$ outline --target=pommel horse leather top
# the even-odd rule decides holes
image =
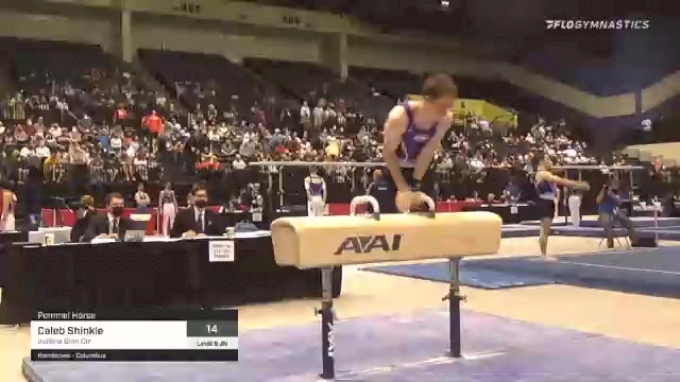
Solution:
[[[296,267],[301,269],[318,268],[355,264],[447,258],[455,258],[496,254],[499,248],[501,239],[502,220],[498,215],[487,212],[458,212],[454,213],[438,213],[434,217],[419,213],[344,216],[308,217],[288,217],[276,219],[271,226],[272,237],[276,261],[279,265]]]

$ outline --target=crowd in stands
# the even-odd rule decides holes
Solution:
[[[234,63],[221,56],[159,51],[140,51],[137,64],[125,64],[97,47],[51,42],[13,40],[0,43],[8,52],[14,82],[0,105],[0,177],[24,184],[35,182],[46,184],[67,183],[74,197],[104,184],[209,179],[244,170],[250,161],[382,161],[380,126],[388,111],[408,94],[417,94],[423,76],[404,72],[350,67],[350,77],[344,80],[319,65],[255,59]],[[536,120],[530,129],[508,129],[506,125],[470,113],[458,116],[436,162],[437,173],[477,185],[494,169],[532,171],[532,157],[548,154],[559,164],[612,164],[613,157],[599,157],[590,152],[586,142],[575,137],[568,122]],[[458,78],[461,96],[487,96],[478,84]],[[464,197],[473,192],[472,188],[457,189],[453,188],[446,197]]]

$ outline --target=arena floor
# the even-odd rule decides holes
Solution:
[[[588,364],[569,365],[583,369],[578,380],[603,380],[604,375],[613,376],[626,371],[614,369],[631,365],[628,357],[645,358],[639,355],[659,350],[658,360],[680,359],[680,300],[629,294],[561,285],[549,285],[488,291],[469,288],[462,290],[469,299],[464,304],[464,353],[468,354],[497,349],[518,355],[512,361],[489,358],[485,370],[504,368],[483,379],[476,374],[467,379],[460,373],[455,380],[514,380],[508,372],[519,375],[525,370],[546,373],[555,368],[565,367],[559,363],[571,354],[587,352],[597,359],[598,368],[588,375]],[[350,332],[357,329],[362,321],[377,331],[406,329],[406,324],[419,330],[428,325],[445,325],[443,312],[447,309],[442,297],[448,292],[446,284],[363,271],[353,268],[346,271],[342,297],[336,301],[337,313],[341,320],[338,324],[338,369],[347,369],[342,353],[351,354],[354,339],[359,347],[374,346],[373,352],[379,352],[381,339],[365,340]],[[240,308],[243,361],[240,368],[257,368],[258,352],[248,353],[247,343],[262,345],[276,337],[277,347],[301,347],[300,339],[308,340],[305,370],[307,374],[319,371],[320,363],[317,347],[320,339],[313,310],[320,304],[315,299],[248,306]],[[23,382],[20,361],[29,354],[29,336],[27,328],[17,329],[0,329],[0,382]],[[549,249],[554,254],[585,253],[597,250],[599,238],[552,237]],[[425,349],[421,361],[431,363],[428,373],[413,373],[413,380],[439,380],[443,374],[432,371],[437,367],[446,345],[441,338],[429,344],[435,348]],[[536,237],[504,239],[499,255],[516,256],[537,252]],[[656,372],[646,370],[654,364],[637,366],[637,380],[680,380],[680,368],[658,370],[658,378],[646,378]],[[357,379],[382,381],[409,380],[406,368],[400,371],[394,370],[359,375]],[[280,377],[273,378],[277,371],[271,371],[266,380],[290,381],[307,379],[291,378],[298,370],[282,372]],[[563,331],[580,337],[561,337],[555,334],[558,327],[579,332]],[[605,354],[609,339],[618,345],[610,358]],[[483,332],[489,346],[480,346],[480,338],[472,338],[476,331]],[[269,360],[285,369],[287,365],[275,361],[270,353]],[[186,381],[178,370],[176,382]],[[537,355],[521,354],[532,349]],[[387,347],[394,349],[395,343],[386,342]],[[680,245],[676,242],[664,242],[663,245]],[[296,341],[289,337],[299,331]],[[519,339],[520,331],[526,335]],[[239,376],[249,375],[238,371]],[[552,347],[556,354],[549,354]],[[494,336],[498,343],[492,344]]]

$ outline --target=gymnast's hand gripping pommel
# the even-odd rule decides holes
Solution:
[[[354,198],[351,205],[353,213],[359,204],[368,203],[373,204],[374,215],[330,216],[320,218],[290,217],[276,219],[271,226],[272,237],[276,261],[281,266],[293,266],[303,269],[382,262],[403,261],[490,255],[495,254],[500,246],[502,221],[498,215],[488,212],[429,213],[379,214],[377,201],[368,195]],[[425,201],[432,211],[434,207],[434,201]]]

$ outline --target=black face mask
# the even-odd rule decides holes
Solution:
[[[208,203],[204,200],[196,200],[195,202],[194,200],[194,205],[199,208],[204,208],[207,204]]]
[[[124,208],[122,207],[113,207],[111,210],[112,215],[118,217],[119,217],[123,214],[124,210]]]

